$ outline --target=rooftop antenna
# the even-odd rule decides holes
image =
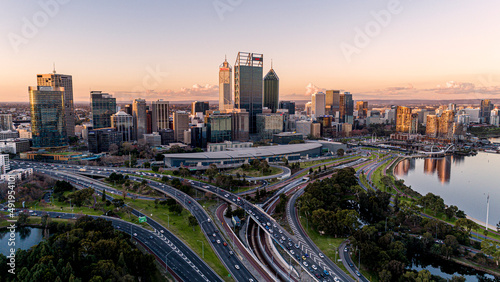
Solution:
[[[225,54],[225,60],[227,63],[227,54]]]
[[[273,60],[271,58],[271,69],[273,69]]]
[[[55,63],[54,61],[53,66],[53,73],[56,74]]]

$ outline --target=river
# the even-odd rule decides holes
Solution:
[[[39,228],[24,227],[21,231],[20,229],[16,230],[15,243],[15,247],[13,248],[26,250],[37,244],[42,241],[43,237],[43,230]],[[10,233],[4,230],[0,233],[0,253],[1,253],[7,256],[10,255],[10,250],[11,246],[8,245]]]
[[[475,156],[464,157],[462,156],[449,156],[438,158],[405,159],[396,166],[394,172],[399,179],[403,179],[406,185],[423,195],[429,192],[441,196],[447,205],[456,205],[468,215],[474,218],[484,222],[486,221],[487,201],[488,194],[490,203],[489,212],[489,218],[488,222],[490,227],[495,227],[500,220],[500,154],[484,153],[480,152]]]

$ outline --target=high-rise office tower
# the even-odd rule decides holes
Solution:
[[[135,140],[139,140],[142,139],[144,134],[146,134],[147,128],[146,102],[145,99],[138,98],[140,99],[135,99],[133,103],[132,110],[134,120],[134,124]]]
[[[0,131],[5,131],[12,130],[13,127],[12,114],[0,114]]]
[[[356,104],[356,109],[358,112],[358,116],[361,118],[365,118],[367,117],[368,109],[368,102],[366,101],[357,101]]]
[[[128,115],[133,115],[132,110],[132,104],[126,104],[123,109],[125,113],[130,114]]]
[[[487,100],[481,100],[479,115],[480,122],[483,123],[489,123],[490,115],[492,109],[493,111],[494,106],[489,99],[485,99]]]
[[[256,118],[257,114],[262,113],[263,99],[263,55],[254,53],[239,52],[236,61],[234,68],[235,70],[234,81],[235,91],[235,107],[239,109],[246,109],[249,113],[250,129],[250,133],[256,133]]]
[[[438,133],[439,137],[449,139],[453,137],[453,131],[454,111],[452,110],[445,110],[441,115],[439,118],[439,122]]]
[[[295,113],[295,102],[289,101],[281,101],[279,105],[280,105],[279,108],[282,109],[287,109],[289,115],[294,115]]]
[[[336,112],[338,112],[340,107],[340,90],[328,90],[326,91],[325,104],[325,108],[326,114],[334,116],[336,115]]]
[[[91,91],[90,96],[91,94],[91,106],[93,126],[94,130],[95,129],[111,127],[111,115],[116,114],[116,98],[113,98],[110,94],[106,93],[102,93],[102,91]]]
[[[232,77],[232,69],[226,59],[219,67],[219,111],[223,111],[229,109],[233,107],[231,94],[232,88],[231,75]]]
[[[65,125],[66,135],[69,137],[75,136],[75,116],[73,98],[73,92],[72,77],[71,75],[57,74],[54,68],[53,73],[47,74],[37,74],[37,86],[42,86],[63,87],[64,91],[64,105],[65,115],[64,117],[65,121]]]
[[[349,93],[351,92],[345,92],[339,95],[339,114],[340,122],[344,123],[348,123],[352,124],[353,122],[353,116],[354,106],[352,96],[353,95]]]
[[[205,102],[199,101],[196,101],[192,102],[192,113],[191,113],[193,116],[197,114],[195,113],[203,113],[204,116],[206,113],[206,111],[210,110],[209,103],[208,101],[203,101]]]
[[[409,133],[411,128],[411,118],[412,120],[411,113],[411,109],[407,107],[402,106],[398,106],[396,112],[396,131],[400,132]],[[418,121],[418,117],[417,115],[417,119]]]
[[[123,111],[119,111],[111,116],[111,127],[115,128],[117,132],[121,133],[123,137],[122,140],[128,142],[134,140],[134,132],[133,130],[134,126],[133,119],[132,115],[130,115]]]
[[[175,137],[175,141],[180,142],[184,142],[184,131],[189,129],[189,113],[188,113],[184,111],[175,111],[173,115],[173,126]]]
[[[426,135],[432,138],[436,138],[438,134],[438,130],[439,126],[438,117],[437,115],[427,115],[426,120]]]
[[[311,102],[312,116],[316,118],[320,116],[324,116],[325,114],[325,93],[322,92],[318,92],[311,95]]]
[[[264,78],[264,98],[263,103],[264,107],[271,109],[272,113],[276,113],[278,108],[279,96],[279,78],[274,70],[271,65],[271,68]]]
[[[218,113],[214,114],[213,113],[205,116],[205,123],[207,126],[208,135],[207,133],[208,142],[215,143],[220,143],[226,141],[232,141],[232,119],[231,114],[222,114]]]
[[[153,113],[149,105],[148,107],[147,105],[146,110],[146,132],[147,134],[151,134],[153,132],[152,127]]]
[[[169,127],[169,102],[167,101],[163,101],[161,98],[160,100],[152,102],[152,129],[154,132],[158,132],[163,129],[168,129]]]
[[[32,135],[33,141],[33,147],[40,148],[52,148],[68,146],[68,141],[65,120],[64,98],[65,94],[64,88],[60,87],[44,86],[39,86],[35,87],[29,87],[31,118]]]
[[[231,114],[232,124],[232,141],[236,141],[245,142],[249,140],[249,113],[244,109],[232,109],[230,110],[226,110],[226,114],[227,113]]]

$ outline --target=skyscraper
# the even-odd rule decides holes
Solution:
[[[239,109],[246,109],[249,113],[250,129],[250,133],[256,133],[256,118],[257,114],[262,113],[263,97],[263,55],[254,53],[239,52],[234,66],[235,72],[234,78],[235,82],[235,107]]]
[[[396,112],[396,131],[401,132],[409,132],[410,128],[411,118],[411,109],[407,107],[402,106],[398,106]]]
[[[222,114],[218,113],[214,114],[212,114],[205,116],[205,123],[207,126],[208,135],[207,133],[208,142],[214,143],[218,143],[226,141],[232,141],[232,119],[231,114]]]
[[[53,148],[57,147],[68,146],[68,141],[65,123],[65,116],[64,99],[65,93],[64,88],[60,87],[44,86],[38,86],[36,87],[29,87],[32,133],[33,143],[33,147],[40,148]]]
[[[272,110],[272,113],[276,113],[277,109],[278,109],[279,95],[279,78],[274,70],[271,65],[271,68],[264,78],[264,102],[263,100],[264,107],[266,107]]]
[[[324,116],[325,114],[325,93],[321,92],[318,92],[311,95],[311,103],[312,103],[311,107],[312,111],[312,116],[316,118],[320,116]]]
[[[340,114],[339,119],[340,117],[340,122],[353,124],[353,114],[354,106],[352,96],[353,95],[349,93],[351,92],[345,92],[339,95],[339,110]]]
[[[494,106],[489,99],[485,99],[487,100],[481,100],[480,108],[479,117],[481,123],[489,123],[490,115],[492,109],[493,111]]]
[[[230,110],[226,110],[226,114],[227,113],[231,114],[232,124],[232,141],[236,141],[245,142],[249,140],[249,113],[244,109],[232,109]]]
[[[131,141],[135,139],[134,134],[133,127],[134,129],[133,117],[122,110],[111,116],[111,127],[115,128],[117,132],[121,133],[123,137],[123,141]]]
[[[454,111],[452,110],[445,110],[441,115],[439,118],[439,122],[438,133],[439,137],[449,139],[453,137],[453,131]]]
[[[427,115],[426,120],[426,135],[432,138],[436,138],[438,134],[438,132],[439,124],[437,115]]]
[[[65,115],[64,113],[66,135],[69,137],[75,136],[75,116],[73,98],[73,92],[72,77],[71,75],[57,74],[54,68],[53,73],[47,74],[37,74],[37,86],[41,86],[62,87],[64,90],[64,105]]]
[[[358,116],[361,118],[365,118],[367,117],[368,109],[368,102],[366,101],[357,101],[356,104],[356,109],[358,112]]]
[[[295,102],[289,101],[281,101],[279,105],[280,105],[279,108],[282,109],[287,109],[289,115],[294,115],[295,113]]]
[[[145,99],[143,99],[139,98],[134,100],[132,108],[132,113],[134,120],[134,124],[135,140],[139,140],[143,138],[143,135],[146,133],[147,127],[146,102]]]
[[[191,113],[193,116],[197,114],[195,113],[203,113],[204,116],[206,113],[206,111],[210,110],[209,103],[208,101],[202,101],[204,102],[199,101],[196,101],[192,102],[192,113]]]
[[[326,91],[325,104],[325,108],[326,114],[334,116],[336,115],[336,112],[338,112],[340,107],[340,90],[328,90]]]
[[[158,132],[163,129],[168,129],[169,127],[169,102],[167,101],[163,101],[161,98],[160,100],[152,102],[152,128],[153,132]]]
[[[111,126],[111,115],[116,114],[116,98],[113,98],[110,94],[104,93],[101,91],[91,91],[90,96],[91,94],[91,109],[92,113],[93,129],[106,128]]]
[[[180,142],[184,142],[184,131],[189,129],[189,113],[188,113],[184,111],[175,111],[173,115],[173,126],[175,137],[175,141]]]
[[[12,130],[13,127],[12,114],[0,114],[0,131],[7,131]]]
[[[219,111],[223,111],[229,109],[233,107],[231,94],[232,88],[231,75],[232,77],[232,69],[226,59],[219,67]]]

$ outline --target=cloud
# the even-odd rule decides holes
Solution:
[[[327,90],[325,88],[321,88],[317,86],[310,82],[306,87],[305,86],[306,91],[304,95],[305,96],[310,96],[315,93],[318,92],[323,92]]]

